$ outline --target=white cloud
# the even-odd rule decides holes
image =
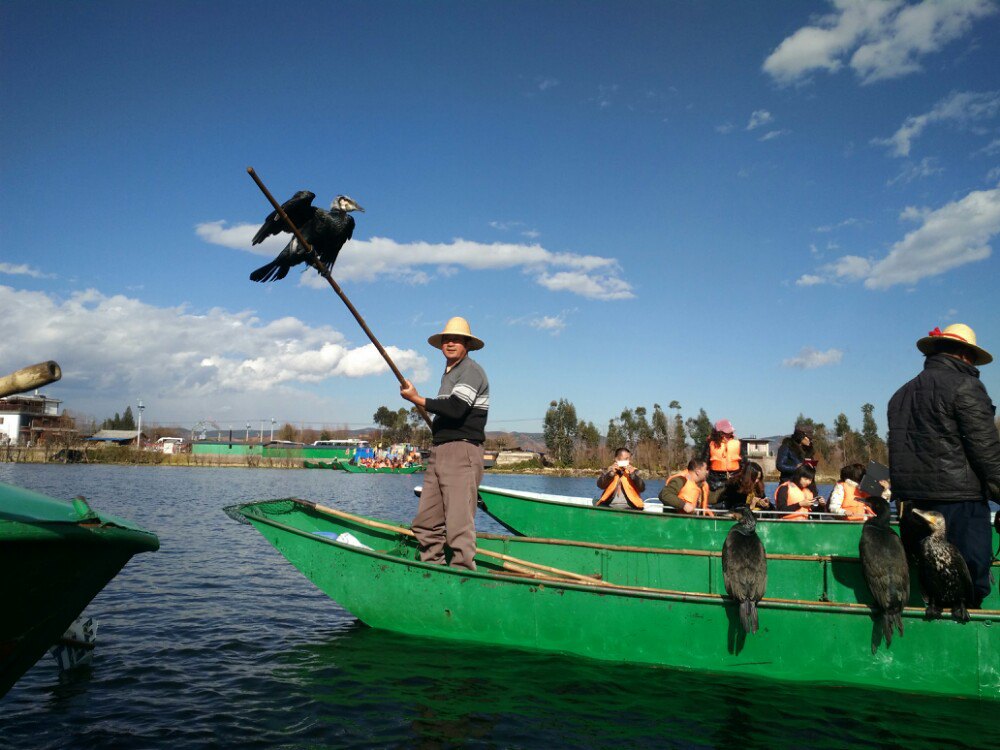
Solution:
[[[994,184],[1000,181],[1000,165],[991,169],[987,174],[984,180],[989,183]]]
[[[549,333],[554,336],[562,332],[566,327],[566,312],[563,312],[558,315],[528,316],[510,319],[508,323],[512,325],[527,325],[538,330]]]
[[[918,179],[943,173],[944,169],[938,165],[938,161],[933,157],[925,157],[918,163],[906,162],[900,172],[894,177],[887,180],[886,185],[891,186],[898,183],[902,183],[906,184]]]
[[[984,154],[982,155],[992,156],[1000,154],[1000,138],[997,138],[982,148],[975,152],[975,155]]]
[[[59,389],[74,394],[70,408],[102,412],[120,408],[123,402],[138,395],[157,403],[162,416],[193,419],[219,415],[224,403],[246,417],[284,404],[284,410],[306,418],[328,402],[308,388],[338,378],[363,378],[389,371],[371,344],[353,346],[342,333],[328,326],[311,326],[291,316],[265,323],[248,311],[233,312],[217,308],[196,315],[183,306],[159,307],[122,295],[107,296],[93,289],[62,299],[52,295],[0,286],[0,319],[19,335],[0,337],[0,359],[6,362],[27,362],[56,359],[65,371]],[[416,383],[429,378],[428,360],[414,350],[385,345],[396,365]]]
[[[438,276],[452,275],[457,267],[475,271],[495,271],[520,269],[547,289],[568,291],[596,299],[623,299],[633,297],[631,285],[620,276],[620,266],[615,258],[550,251],[538,244],[482,243],[458,238],[449,243],[432,243],[422,242],[400,243],[387,238],[373,237],[367,240],[353,240],[345,245],[339,256],[334,273],[336,280],[372,281],[384,278],[415,284],[427,284],[433,279],[426,266]],[[208,242],[256,253],[249,245],[257,226],[244,224],[226,227],[223,222],[212,222],[196,226],[196,233]],[[324,289],[328,283],[312,269],[300,276],[300,285]],[[266,255],[276,255],[284,243],[279,239]]]
[[[817,226],[814,231],[821,233],[827,233],[842,228],[862,225],[868,222],[852,217],[850,217],[836,224]]]
[[[758,140],[762,142],[771,140],[773,139],[789,133],[790,131],[786,129],[780,129],[778,130],[773,130],[769,131],[760,137]]]
[[[930,111],[920,115],[908,117],[900,128],[891,136],[885,139],[873,139],[872,144],[889,147],[893,156],[905,157],[910,154],[913,141],[930,125],[949,122],[964,125],[976,121],[991,119],[1000,114],[1000,92],[994,90],[988,92],[955,92],[936,103]]]
[[[821,276],[809,274],[804,274],[795,281],[797,286],[812,286],[825,283],[825,279]]]
[[[797,356],[789,358],[783,360],[782,365],[788,368],[807,369],[811,369],[838,364],[842,361],[843,355],[843,351],[832,348],[824,352],[819,351],[814,348],[806,346],[801,349]]]
[[[973,191],[960,200],[949,203],[937,209],[909,206],[900,213],[899,220],[919,223],[918,227],[893,244],[884,258],[867,258],[855,255],[846,255],[820,268],[818,275],[826,281],[863,282],[868,289],[885,289],[902,284],[913,284],[925,278],[937,276],[967,264],[987,259],[991,256],[990,240],[1000,232],[1000,186],[989,190]],[[800,278],[812,277],[816,274],[807,274]]]
[[[619,84],[613,84],[611,85],[600,85],[598,88],[598,94],[594,99],[600,108],[606,108],[611,106],[613,102],[613,98],[617,93],[619,89]]]
[[[736,128],[733,124],[729,122],[719,125],[715,127],[716,132],[720,133],[725,135],[730,133]]]
[[[0,262],[0,274],[15,275],[24,275],[35,278],[54,278],[54,274],[47,274],[26,264],[13,264]]]
[[[540,91],[545,91],[559,85],[560,81],[557,79],[550,77],[540,79],[537,83],[537,86]]]
[[[1000,187],[990,190],[972,192],[962,199],[948,204],[932,212],[924,212],[921,216],[923,224],[894,245],[886,257],[874,264],[865,281],[865,286],[871,289],[884,289],[899,284],[912,284],[924,278],[939,275],[954,268],[988,258],[992,251],[987,243],[1000,231]],[[901,218],[912,219],[921,213],[914,209],[902,212]]]
[[[526,237],[530,239],[536,239],[542,235],[539,231],[532,229],[521,231],[521,235]]]
[[[863,85],[920,71],[920,58],[938,51],[967,32],[975,21],[996,12],[997,7],[992,0],[927,0],[913,4],[897,0],[830,0],[834,12],[817,18],[782,41],[763,63],[763,70],[781,84],[797,83],[815,71],[838,72],[847,63]]]
[[[772,114],[769,111],[761,109],[753,112],[747,125],[745,130],[750,131],[773,122],[774,118]]]

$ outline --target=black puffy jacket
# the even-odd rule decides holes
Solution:
[[[978,368],[943,353],[926,357],[923,372],[896,391],[888,406],[890,479],[893,497],[905,501],[971,501],[1000,497],[1000,441],[994,419],[996,409],[979,378]]]

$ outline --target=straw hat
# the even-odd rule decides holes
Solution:
[[[463,336],[468,340],[467,347],[468,351],[475,351],[483,348],[485,344],[482,340],[472,335],[469,324],[463,317],[453,317],[447,323],[443,331],[428,338],[428,343],[435,348],[441,349],[442,343],[442,338],[447,335],[452,335]]]
[[[969,326],[959,323],[947,326],[943,331],[937,328],[929,332],[928,336],[919,339],[916,345],[919,350],[926,355],[937,353],[941,341],[956,341],[964,345],[973,357],[975,365],[984,365],[992,362],[993,358],[991,354],[978,346],[975,332]]]

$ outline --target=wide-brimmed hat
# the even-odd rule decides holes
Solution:
[[[942,342],[951,341],[957,342],[965,346],[973,358],[975,365],[984,365],[993,361],[993,356],[977,345],[976,333],[969,326],[959,323],[947,326],[943,331],[936,327],[926,336],[917,341],[917,348],[926,355],[937,353]]]
[[[468,340],[467,349],[471,351],[482,349],[485,345],[482,340],[472,335],[469,323],[463,317],[453,317],[447,323],[443,331],[428,338],[428,343],[434,347],[440,349],[442,345],[442,338],[447,335],[463,336]]]
[[[714,425],[714,430],[719,433],[724,434],[734,434],[734,429],[732,423],[727,419],[718,420]]]

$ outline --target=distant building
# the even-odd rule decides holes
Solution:
[[[767,438],[762,438],[753,437],[749,438],[741,438],[740,441],[748,460],[753,461],[759,464],[765,473],[771,473],[775,471],[775,457],[771,449],[771,441]]]
[[[0,399],[0,444],[27,445],[34,442],[43,431],[61,428],[60,422],[59,407],[61,400],[49,398],[37,392],[33,395],[19,394]]]
[[[102,429],[86,440],[90,442],[98,442],[122,445],[127,445],[135,442],[137,433],[136,430],[120,430]],[[142,437],[145,438],[145,433]]]

